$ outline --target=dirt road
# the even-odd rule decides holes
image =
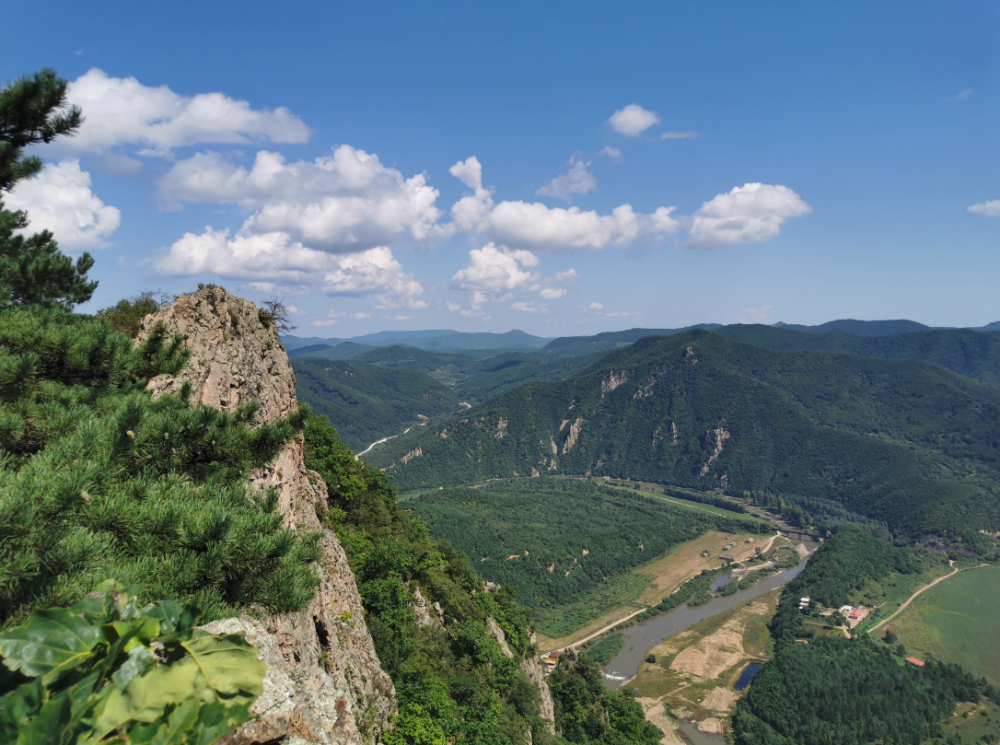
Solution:
[[[920,588],[909,597],[895,612],[872,627],[867,633],[870,634],[874,632],[882,626],[890,621],[903,611],[921,594],[937,584],[954,576],[963,570],[954,567],[954,562],[952,559],[948,564],[953,567],[953,571],[935,580]]]

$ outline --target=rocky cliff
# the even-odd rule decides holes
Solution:
[[[210,624],[210,631],[226,633],[242,631],[257,648],[268,668],[263,695],[252,709],[257,717],[227,739],[233,745],[317,743],[327,745],[375,742],[397,707],[393,683],[381,667],[365,622],[361,599],[346,556],[335,535],[324,527],[317,513],[324,511],[326,487],[319,475],[306,469],[303,457],[303,441],[300,435],[267,467],[252,475],[252,487],[280,489],[280,508],[288,526],[296,530],[322,532],[322,555],[317,565],[321,583],[312,605],[303,612],[259,620],[248,617],[226,619]],[[168,307],[144,319],[138,342],[142,342],[161,320],[169,330],[183,334],[192,357],[179,376],[160,376],[149,382],[154,396],[178,392],[185,381],[191,383],[191,401],[229,412],[250,401],[259,402],[254,424],[272,422],[297,408],[294,375],[275,328],[264,325],[254,304],[212,286],[178,299]]]

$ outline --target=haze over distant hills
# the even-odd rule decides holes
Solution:
[[[451,330],[421,330],[417,331],[383,331],[348,339],[309,337],[283,336],[282,341],[287,350],[291,351],[304,347],[323,345],[333,347],[349,342],[370,347],[392,346],[401,344],[422,349],[441,351],[483,349],[535,349],[540,348],[553,339],[535,336],[519,330],[514,330],[504,333],[478,332],[459,332]]]

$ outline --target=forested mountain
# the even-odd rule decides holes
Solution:
[[[812,334],[825,334],[835,332],[847,333],[858,336],[871,337],[885,336],[903,333],[929,330],[931,327],[920,323],[904,319],[867,321],[851,319],[840,319],[813,326],[797,324],[775,323],[774,327]]]
[[[636,328],[622,331],[604,332],[591,336],[561,337],[553,340],[544,346],[544,351],[561,356],[571,356],[610,351],[632,343],[642,338],[653,336],[667,337],[696,329],[710,330],[718,328],[721,324],[699,324],[677,329],[652,329]]]
[[[826,351],[847,352],[865,357],[918,360],[931,363],[954,372],[981,380],[1000,388],[1000,334],[988,333],[966,329],[934,329],[881,336],[861,336],[840,332],[806,334],[784,328],[760,325],[731,325],[717,328],[714,332],[727,338],[764,348],[788,351]]]
[[[1000,390],[922,362],[863,358],[854,355],[807,352],[777,352],[734,342],[714,333],[697,330],[666,338],[648,337],[605,357],[578,375],[564,380],[531,384],[499,396],[451,420],[393,442],[371,459],[395,475],[403,488],[465,483],[538,471],[627,477],[734,492],[755,490],[836,500],[855,512],[886,522],[897,533],[917,534],[947,531],[970,534],[1000,525],[1000,431]]]
[[[459,411],[459,398],[453,390],[418,370],[389,369],[368,365],[357,365],[344,361],[320,360],[306,357],[292,360],[297,380],[296,388],[298,397],[318,414],[325,416],[337,427],[345,443],[356,451],[362,450],[372,442],[400,432],[407,426]]]

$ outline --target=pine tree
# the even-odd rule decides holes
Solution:
[[[15,305],[39,305],[69,308],[90,299],[97,285],[85,276],[95,262],[89,253],[84,253],[75,261],[62,253],[48,230],[28,236],[19,233],[29,225],[26,212],[6,210],[0,198],[0,308]],[[35,176],[42,168],[42,159],[35,155],[25,155],[25,148],[75,133],[83,121],[82,112],[75,106],[66,106],[67,82],[46,68],[30,77],[21,78],[0,89],[0,191],[10,191],[18,181]]]

